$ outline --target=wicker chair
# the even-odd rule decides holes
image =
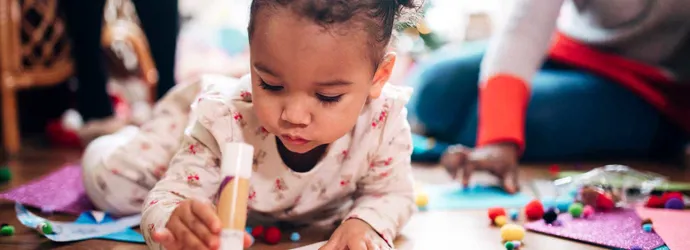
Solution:
[[[4,145],[5,149],[11,156],[17,154],[20,149],[20,137],[16,95],[18,91],[29,88],[54,85],[63,82],[73,75],[73,69],[68,44],[65,34],[65,26],[62,21],[57,15],[58,3],[53,0],[2,0],[0,4],[0,89],[2,93],[2,120]]]
[[[66,35],[65,26],[59,15],[57,0],[1,0],[0,5],[0,89],[2,93],[2,120],[4,147],[9,156],[16,156],[20,150],[20,135],[16,96],[18,91],[29,88],[55,85],[65,81],[73,75],[73,65],[71,59],[68,39]],[[117,43],[124,44],[137,55],[137,73],[153,88],[157,82],[157,73],[148,49],[148,44],[136,21],[136,14],[128,0],[109,0],[105,13],[117,13],[106,19],[102,40],[103,46],[110,60],[109,68],[126,68],[117,64],[117,59],[112,52],[112,45]]]

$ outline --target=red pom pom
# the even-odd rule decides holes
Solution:
[[[258,225],[252,229],[251,235],[256,239],[257,239],[263,235],[264,231],[264,227],[260,225]]]
[[[663,201],[662,197],[654,195],[650,195],[647,201],[645,206],[647,207],[654,208],[663,208],[665,204],[664,199]]]
[[[613,200],[609,197],[603,194],[599,194],[597,197],[596,202],[596,206],[598,209],[607,210],[613,209],[615,205]]]
[[[528,220],[541,220],[544,214],[544,208],[542,204],[539,200],[533,200],[526,205],[524,209],[525,209],[525,214]]]
[[[276,227],[270,227],[266,229],[264,235],[264,241],[269,244],[273,245],[279,243],[281,239],[281,234],[280,230]]]
[[[557,177],[560,171],[559,166],[555,164],[554,164],[549,167],[549,172],[552,176]]]
[[[682,193],[678,192],[666,192],[661,196],[662,204],[660,207],[664,207],[664,205],[668,200],[672,198],[676,198],[682,201],[683,200],[683,196]]]
[[[496,217],[501,216],[501,215],[506,216],[506,212],[504,208],[500,207],[494,207],[488,209],[488,216],[490,219],[492,223],[493,223]]]

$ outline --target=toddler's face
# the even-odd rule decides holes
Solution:
[[[259,11],[250,43],[252,85],[254,109],[261,124],[270,132],[276,135],[291,152],[305,153],[320,145],[331,143],[353,129],[359,115],[368,98],[378,97],[383,84],[388,78],[392,65],[375,70],[368,55],[370,50],[366,45],[369,38],[367,32],[360,30],[350,30],[340,31],[338,26],[326,29],[306,19],[302,19],[287,8],[276,8],[269,11]],[[388,61],[394,61],[394,56],[390,55]]]

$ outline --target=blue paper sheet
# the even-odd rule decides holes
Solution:
[[[131,228],[124,229],[126,230],[118,232],[105,235],[97,238],[102,239],[118,241],[126,242],[139,243],[146,243],[142,235]],[[98,224],[96,220],[90,212],[83,212],[73,223],[80,224]],[[106,214],[101,223],[105,223],[114,222],[113,218]]]
[[[15,208],[17,215],[17,219],[24,225],[35,230],[43,235],[50,240],[58,242],[65,242],[78,241],[82,240],[100,238],[104,236],[126,231],[128,229],[139,224],[141,220],[141,215],[136,215],[122,218],[108,222],[94,223],[83,223],[69,222],[51,221],[36,215],[27,210],[23,205],[16,203]],[[38,228],[40,223],[51,222],[54,234],[43,234]],[[91,220],[96,221],[92,216]],[[121,237],[123,240],[125,237]]]
[[[426,208],[430,210],[468,209],[484,209],[494,207],[518,208],[523,206],[533,199],[529,196],[520,193],[514,194],[508,194],[499,187],[475,185],[465,189],[459,184],[448,184],[446,185],[425,185],[422,189],[429,196],[429,201]]]

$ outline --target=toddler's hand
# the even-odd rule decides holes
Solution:
[[[166,249],[170,250],[195,249],[205,250],[218,249],[220,245],[221,222],[210,203],[190,199],[181,202],[173,212],[164,230],[157,231],[152,236],[154,240],[159,243]],[[244,246],[249,247],[252,243],[251,237],[245,231]]]
[[[373,230],[369,224],[359,219],[348,219],[338,227],[325,245],[318,249],[321,250],[340,250],[344,249],[353,250],[384,250],[391,249],[387,243]]]
[[[513,193],[518,192],[518,150],[516,146],[512,144],[503,143],[486,145],[473,150],[469,148],[459,145],[451,146],[443,155],[441,159],[441,163],[451,175],[453,178],[457,178],[459,170],[463,170],[462,182],[464,186],[468,186],[471,175],[474,170],[484,170],[489,172],[498,177],[502,186],[506,192]]]

